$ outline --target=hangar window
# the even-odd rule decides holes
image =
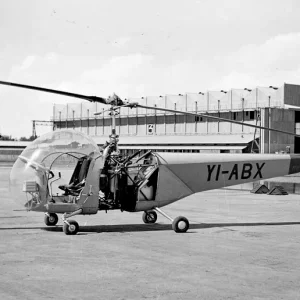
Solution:
[[[199,116],[196,116],[195,118],[195,122],[203,122],[203,117]]]
[[[236,120],[237,116],[237,112],[234,112],[233,115],[233,119]]]
[[[254,120],[254,111],[250,111],[250,120]]]
[[[300,111],[295,111],[295,123],[300,123]]]

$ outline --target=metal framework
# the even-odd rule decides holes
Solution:
[[[54,130],[53,126],[54,128],[54,123],[53,121],[41,120],[32,120],[33,127],[32,128],[32,136],[35,138],[37,138],[36,130],[36,126],[51,126]]]

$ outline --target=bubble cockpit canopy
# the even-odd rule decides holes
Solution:
[[[38,174],[46,170],[64,169],[76,164],[76,158],[88,155],[92,152],[99,152],[97,144],[89,137],[85,134],[74,130],[58,130],[43,135],[31,143],[21,154],[13,166],[10,175],[10,190],[14,200],[24,205],[24,200],[26,203],[26,196],[22,189],[25,181],[37,181]]]

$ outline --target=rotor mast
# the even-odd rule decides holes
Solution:
[[[109,141],[106,141],[104,145],[101,147],[101,151],[103,151],[103,156],[107,157],[108,155],[115,154],[115,155],[119,154],[118,143],[119,139],[119,135],[117,135],[116,130],[116,116],[120,113],[117,111],[121,108],[112,103],[110,108],[100,113],[95,113],[95,115],[99,115],[103,113],[108,112],[111,117],[112,123],[111,129],[111,133],[109,136]]]
[[[116,115],[120,114],[119,113],[116,108],[112,105],[110,109],[110,113],[112,120],[112,131],[110,137],[109,135],[111,146],[112,144],[112,152],[119,153],[118,147],[119,135],[116,134]]]

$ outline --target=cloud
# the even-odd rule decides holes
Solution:
[[[81,60],[75,57],[64,57],[53,52],[46,53],[42,56],[30,55],[24,58],[22,62],[11,69],[10,80],[52,88],[81,94],[101,96],[105,97],[115,92],[123,98],[132,98],[146,96],[150,96],[212,90],[274,85],[275,86],[282,86],[284,82],[299,84],[300,82],[300,32],[271,37],[260,43],[244,45],[230,54],[223,54],[212,58],[189,56],[183,55],[175,58],[170,53],[170,59],[166,60],[155,54],[144,54],[139,52],[113,56],[108,58],[97,58],[93,57],[89,60]],[[8,94],[2,93],[2,97],[8,99],[15,98],[14,107],[19,106],[24,119],[33,119],[40,115],[45,119],[52,114],[51,103],[61,104],[81,102],[81,99],[75,99],[44,93],[36,93],[23,91],[12,91]],[[13,129],[3,128],[13,133],[18,131],[18,128]],[[35,104],[30,107],[23,103],[30,103]],[[27,132],[31,123],[27,120]],[[124,38],[123,45],[130,41]],[[6,117],[3,113],[2,119]],[[8,92],[8,88],[4,90]]]
[[[228,69],[228,74],[221,79],[219,84],[225,88],[249,86],[258,86],[281,85],[285,82],[295,83],[300,81],[300,32],[283,35],[278,35],[267,40],[260,44],[250,44],[242,47],[227,57],[223,58],[227,71]],[[221,62],[222,58],[218,58]]]
[[[114,92],[124,98],[133,98],[137,97],[170,94],[175,94],[187,92],[197,92],[205,89],[210,88],[210,82],[216,77],[216,67],[212,67],[211,62],[200,59],[196,60],[190,58],[174,60],[169,63],[161,62],[156,56],[139,53],[133,53],[128,55],[114,56],[97,68],[89,69],[84,70],[80,77],[73,81],[64,81],[55,87],[64,90],[83,94],[103,96],[108,96]],[[217,73],[220,77],[221,72],[219,70]]]
[[[120,37],[114,40],[112,43],[113,46],[118,48],[122,48],[126,46],[131,40],[131,37],[127,36],[122,36],[124,37]]]
[[[50,52],[46,54],[45,57],[46,61],[52,64],[53,64],[57,63],[59,58],[58,54],[53,52]]]
[[[178,59],[167,64],[160,62],[156,56],[137,53],[125,56],[119,56],[113,57],[100,68],[92,70],[86,70],[81,77],[81,82],[92,87],[97,85],[101,88],[95,90],[110,93],[114,91],[128,97],[136,97],[161,94],[205,91],[211,89],[224,89],[276,85],[281,86],[284,82],[295,83],[300,83],[300,31],[272,37],[259,44],[251,44],[245,45],[228,55],[224,55],[208,60],[185,57]]]
[[[39,74],[43,74],[43,78],[47,77],[50,72],[54,72],[56,70],[56,66],[59,62],[59,57],[55,52],[50,52],[43,55],[44,56],[31,54],[25,57],[21,63],[15,63],[10,67],[10,71],[8,75],[9,80],[23,82],[29,79],[34,78],[34,84],[39,82],[42,78]]]
[[[32,65],[36,59],[35,56],[31,55],[29,57],[28,55],[22,63],[20,67],[20,70],[25,70],[32,66]]]
[[[265,67],[267,66],[272,68],[276,66],[276,68],[283,70],[288,70],[295,69],[295,63],[299,65],[300,59],[299,60],[300,40],[300,33],[290,33],[285,35],[279,35],[271,38],[267,40],[263,43],[259,45],[247,45],[241,48],[236,52],[231,55],[231,59],[247,70],[251,71],[257,69],[257,65]]]
[[[134,72],[140,72],[144,67],[148,68],[150,63],[153,59],[153,57],[149,55],[144,55],[140,53],[136,53],[125,56],[117,56],[110,58],[107,62],[102,65],[101,69],[89,70],[84,72],[81,77],[83,80],[96,81],[103,80],[101,81],[118,80],[123,79],[128,76],[131,76],[137,73]]]
[[[134,97],[143,91],[142,85],[144,85],[146,80],[145,75],[145,71],[151,73],[152,65],[154,58],[150,55],[144,55],[140,53],[136,53],[124,56],[115,56],[111,58],[99,68],[95,69],[85,70],[80,78],[80,84],[86,87],[85,91],[93,89],[94,92],[101,93],[101,95],[106,94],[110,94],[113,92],[121,93],[127,97],[131,96]]]

